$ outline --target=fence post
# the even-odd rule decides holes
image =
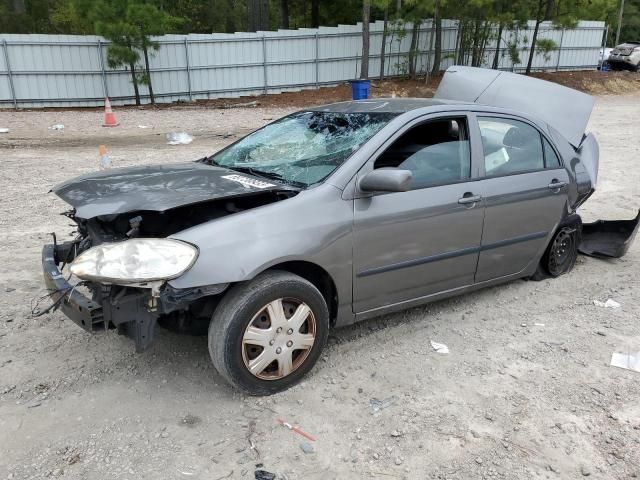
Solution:
[[[8,75],[10,90],[13,103],[16,110],[17,110],[17,101],[14,86],[12,73],[9,59],[8,50],[6,39],[3,39],[3,46],[5,61],[6,66]]]
[[[101,74],[103,86],[103,97],[109,97],[109,95],[106,77],[106,73],[103,55],[102,41],[100,38],[98,41],[99,58],[101,66]]]
[[[319,87],[319,35],[317,31],[316,30],[315,37],[315,84],[317,90]]]
[[[268,92],[268,87],[267,66],[267,59],[266,38],[264,34],[262,36],[263,64],[264,86],[264,94],[266,95]]]
[[[562,52],[563,45],[563,41],[565,29],[563,28],[561,32],[561,36],[560,43],[558,50],[557,63],[556,68],[556,72],[558,72],[560,67],[560,60]]]
[[[191,78],[190,71],[189,48],[188,38],[185,37],[184,42],[185,51],[186,67],[188,90],[189,102],[193,101],[192,94]]]

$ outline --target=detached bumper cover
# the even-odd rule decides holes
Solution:
[[[58,265],[57,251],[55,245],[50,244],[43,246],[42,255],[42,266],[45,284],[53,301],[60,301],[59,306],[60,310],[71,320],[86,331],[91,332],[104,329],[104,323],[103,310],[101,306],[85,296],[71,285],[67,281],[59,270]]]
[[[582,254],[600,258],[619,258],[625,255],[634,240],[639,228],[640,220],[640,210],[637,216],[631,220],[617,220],[613,221],[599,220],[595,222],[583,224],[582,231],[582,239],[578,249]]]

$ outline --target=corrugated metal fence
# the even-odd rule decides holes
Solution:
[[[358,77],[362,51],[361,24],[271,32],[214,34],[169,35],[157,38],[160,46],[151,59],[152,82],[157,102],[170,102],[269,93],[331,85]],[[47,35],[0,35],[0,107],[16,107],[98,106],[103,104],[103,98],[108,95],[114,104],[128,104],[134,101],[133,90],[128,69],[110,69],[106,63],[107,41],[97,36]],[[605,26],[603,22],[583,21],[573,30],[554,29],[550,24],[543,24],[538,38],[552,39],[558,47],[546,54],[536,54],[533,67],[537,70],[569,70],[596,68]],[[405,75],[408,70],[411,24],[398,29],[390,28],[386,43],[385,74],[389,76]],[[527,29],[503,32],[499,68],[521,70],[526,65],[533,25],[532,21]],[[417,66],[418,73],[426,71],[433,60],[431,20],[421,23],[419,32]],[[453,64],[458,38],[458,21],[444,19],[442,41],[443,51],[442,70]],[[370,78],[379,76],[383,23],[371,23]],[[517,45],[521,62],[513,66],[504,46],[507,41]],[[496,41],[491,39],[484,53],[483,65],[491,66],[496,49]],[[141,96],[148,101],[146,86],[141,86]]]

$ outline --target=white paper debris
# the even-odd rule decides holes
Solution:
[[[543,323],[534,323],[534,326],[543,327],[545,327],[545,324]]]
[[[142,129],[146,129],[153,128],[152,126],[148,125],[138,125],[138,128]]]
[[[595,306],[607,308],[612,308],[616,309],[621,307],[620,303],[619,303],[614,300],[610,298],[603,302],[602,302],[598,300],[594,300],[593,302]]]
[[[166,136],[168,145],[174,145],[189,144],[194,140],[191,136],[185,132],[173,132],[166,134]]]
[[[64,124],[55,124],[47,128],[51,129],[49,130],[64,130],[65,127]]]
[[[438,353],[444,354],[448,354],[450,352],[449,351],[448,347],[444,344],[431,341],[431,345],[434,350]]]
[[[0,133],[9,133],[9,128],[0,128]]]
[[[629,353],[620,353],[616,352],[612,354],[611,362],[610,365],[616,367],[629,370],[635,371],[640,373],[640,350],[639,352]]]

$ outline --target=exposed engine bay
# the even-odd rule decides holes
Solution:
[[[214,285],[182,290],[173,288],[169,284],[159,285],[138,284],[127,286],[84,281],[73,286],[60,288],[59,303],[67,295],[80,294],[84,288],[90,294],[91,302],[82,303],[82,298],[78,295],[77,303],[85,307],[76,313],[82,326],[89,331],[117,328],[119,332],[135,340],[137,351],[143,351],[150,345],[156,323],[173,331],[199,335],[205,333],[212,313],[216,305],[215,296],[223,292],[229,285]],[[43,254],[43,261],[64,274],[66,265],[70,264],[76,257],[93,246],[136,238],[165,238],[172,234],[215,219],[252,209],[289,198],[297,194],[296,190],[275,191],[271,190],[257,192],[233,198],[225,198],[185,205],[163,211],[134,211],[110,215],[102,215],[86,219],[78,217],[75,209],[62,213],[77,224],[77,235],[74,240],[60,244],[55,241],[48,255]],[[55,271],[51,276],[56,279]]]

